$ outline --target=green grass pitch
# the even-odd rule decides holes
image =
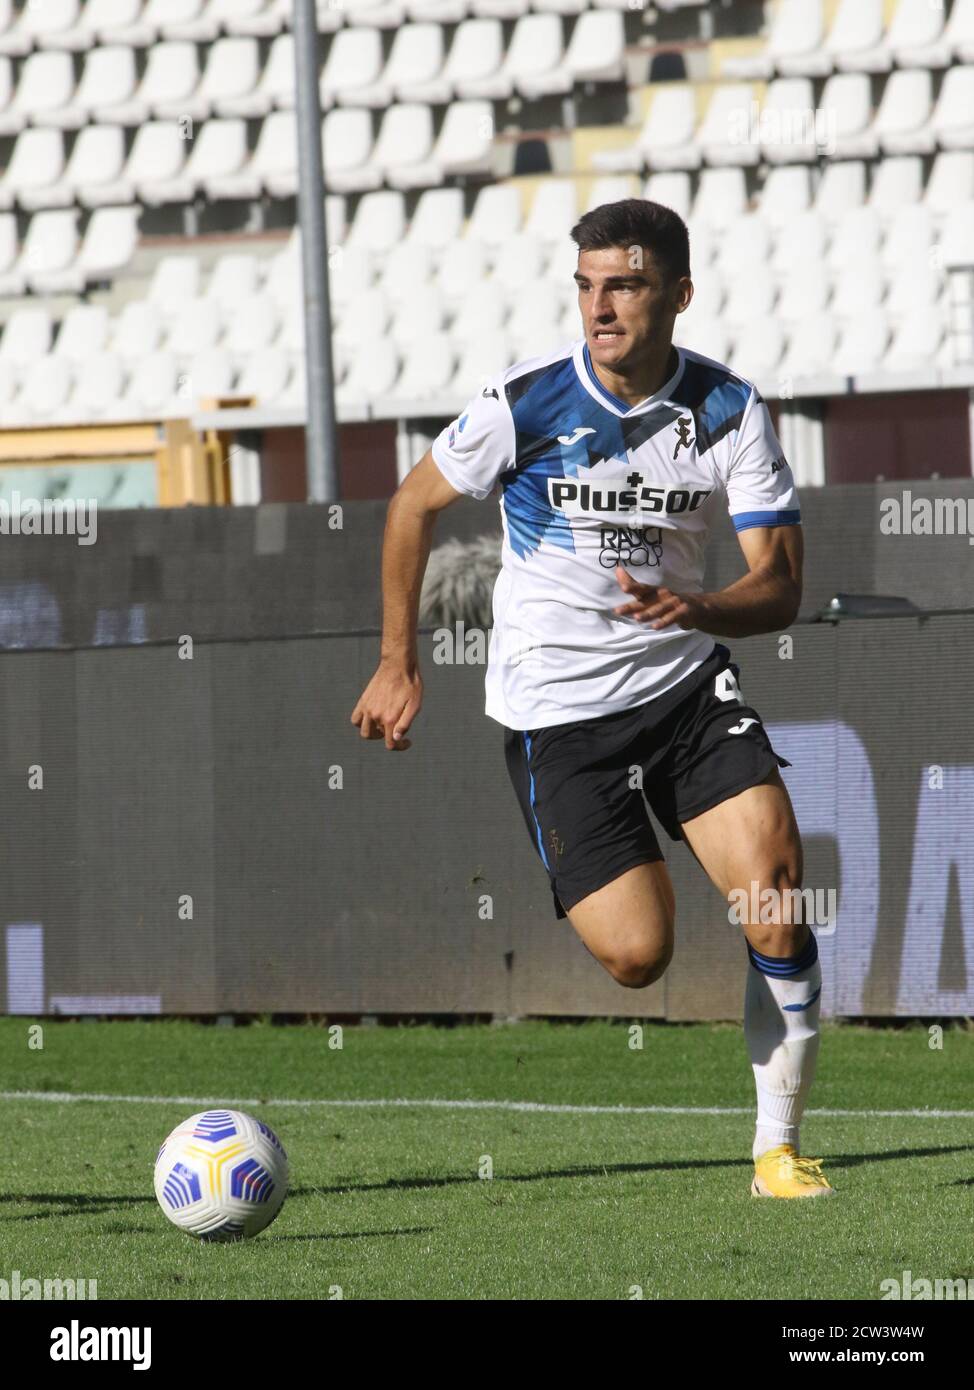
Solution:
[[[753,1090],[741,1029],[732,1025],[644,1025],[642,1049],[633,1049],[625,1023],[348,1027],[337,1050],[326,1026],[257,1024],[231,1029],[181,1022],[46,1022],[41,1051],[27,1047],[32,1019],[0,1018],[0,1088],[4,1121],[0,1193],[0,1278],[97,1278],[99,1299],[329,1298],[529,1299],[703,1299],[878,1299],[884,1278],[974,1278],[974,1091],[974,1030],[962,1024],[945,1027],[941,1049],[931,1049],[926,1026],[880,1029],[825,1024],[812,1108],[860,1113],[805,1117],[802,1151],[824,1160],[838,1197],[814,1202],[757,1201],[749,1196]],[[156,1149],[172,1127],[196,1109],[242,1102],[277,1131],[290,1155],[292,1190],[277,1221],[252,1241],[226,1246],[200,1244],[167,1223],[152,1193]],[[621,1109],[613,1113],[468,1107],[284,1105],[282,1101],[383,1099],[526,1102]],[[64,1092],[144,1098],[60,1103],[10,1094]],[[916,1110],[967,1111],[958,1116],[865,1113]],[[690,1114],[630,1112],[645,1106],[689,1108]],[[489,1157],[494,1176],[480,1177]]]

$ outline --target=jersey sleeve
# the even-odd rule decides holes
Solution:
[[[775,432],[767,405],[753,387],[725,480],[729,513],[737,531],[760,526],[798,525],[801,521],[800,503],[790,468]]]
[[[503,374],[492,378],[468,402],[463,412],[434,439],[431,446],[433,460],[448,482],[458,491],[480,500],[488,497],[501,473],[516,466],[515,426],[504,388]]]

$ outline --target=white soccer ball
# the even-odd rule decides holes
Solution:
[[[162,1144],[155,1163],[154,1184],[156,1197],[166,1216],[178,1227],[205,1240],[230,1241],[255,1235],[271,1223],[280,1211],[289,1186],[287,1154],[274,1132],[262,1122],[246,1114],[228,1110],[210,1110],[193,1115],[176,1127]]]

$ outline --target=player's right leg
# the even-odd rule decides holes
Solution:
[[[673,955],[675,900],[672,884],[665,863],[661,861],[641,864],[623,873],[570,908],[568,918],[588,950],[620,984],[632,988],[643,988],[659,979],[665,971]]]

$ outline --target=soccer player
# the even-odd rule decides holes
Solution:
[[[401,751],[423,700],[416,645],[419,600],[436,514],[463,494],[484,500],[498,483],[504,539],[486,678],[486,713],[504,726],[507,765],[531,839],[550,878],[556,916],[566,917],[592,955],[624,986],[642,988],[661,978],[673,954],[674,892],[643,798],[673,841],[684,840],[722,895],[744,889],[749,903],[777,890],[775,922],[744,921],[748,958],[744,1027],[757,1090],[753,1195],[788,1198],[832,1195],[819,1160],[800,1157],[799,1128],[818,1053],[821,974],[815,936],[790,912],[788,889],[801,887],[802,847],[790,799],[759,713],[743,701],[730,651],[721,641],[788,628],[799,612],[803,547],[798,496],[765,404],[755,387],[725,366],[672,343],[675,321],[693,298],[687,228],[676,212],[648,200],[626,199],[585,213],[570,233],[578,248],[576,280],[584,336],[561,349],[517,363],[489,379],[403,482],[389,505],[382,558],[383,622],[380,663],[351,715],[362,736]],[[712,518],[728,507],[749,572],[721,591],[702,591],[705,545]],[[642,768],[643,791],[630,785],[633,766]]]

